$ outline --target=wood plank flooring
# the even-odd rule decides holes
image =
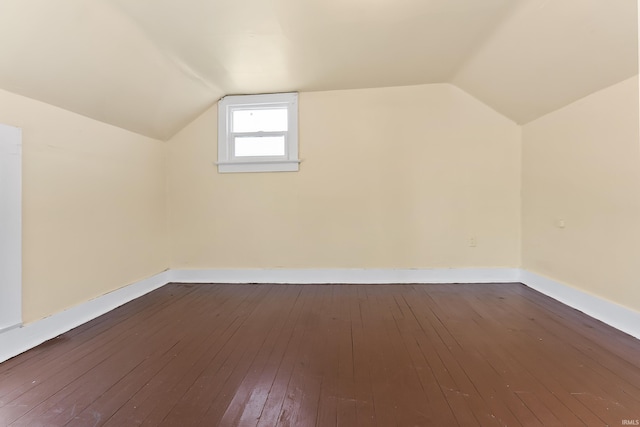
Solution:
[[[640,419],[640,341],[519,284],[442,285],[268,285],[170,284],[0,365],[0,426],[332,426],[628,426]]]

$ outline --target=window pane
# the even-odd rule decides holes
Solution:
[[[269,109],[244,109],[232,111],[232,131],[237,133],[244,132],[275,131],[288,131],[288,115],[287,108],[271,108]]]
[[[261,156],[285,156],[285,137],[281,135],[279,136],[255,137],[235,137],[235,157]]]

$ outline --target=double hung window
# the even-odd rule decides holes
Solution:
[[[298,124],[297,92],[276,94],[236,96],[227,96],[219,101],[218,158],[218,172],[262,172],[295,171],[299,170],[298,147]]]

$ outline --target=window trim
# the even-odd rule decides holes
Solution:
[[[298,157],[298,94],[294,93],[225,96],[218,103],[218,159],[217,163],[219,173],[250,172],[259,172],[298,171],[300,161]],[[286,108],[288,113],[288,131],[242,132],[231,132],[232,111],[236,110],[261,108]],[[285,135],[285,156],[234,156],[234,138],[238,136],[268,136],[271,135]]]

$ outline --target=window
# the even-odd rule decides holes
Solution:
[[[235,96],[227,96],[219,101],[218,158],[218,169],[220,173],[237,172],[258,172],[299,171],[298,148],[298,125],[297,93],[283,93],[278,94]]]

